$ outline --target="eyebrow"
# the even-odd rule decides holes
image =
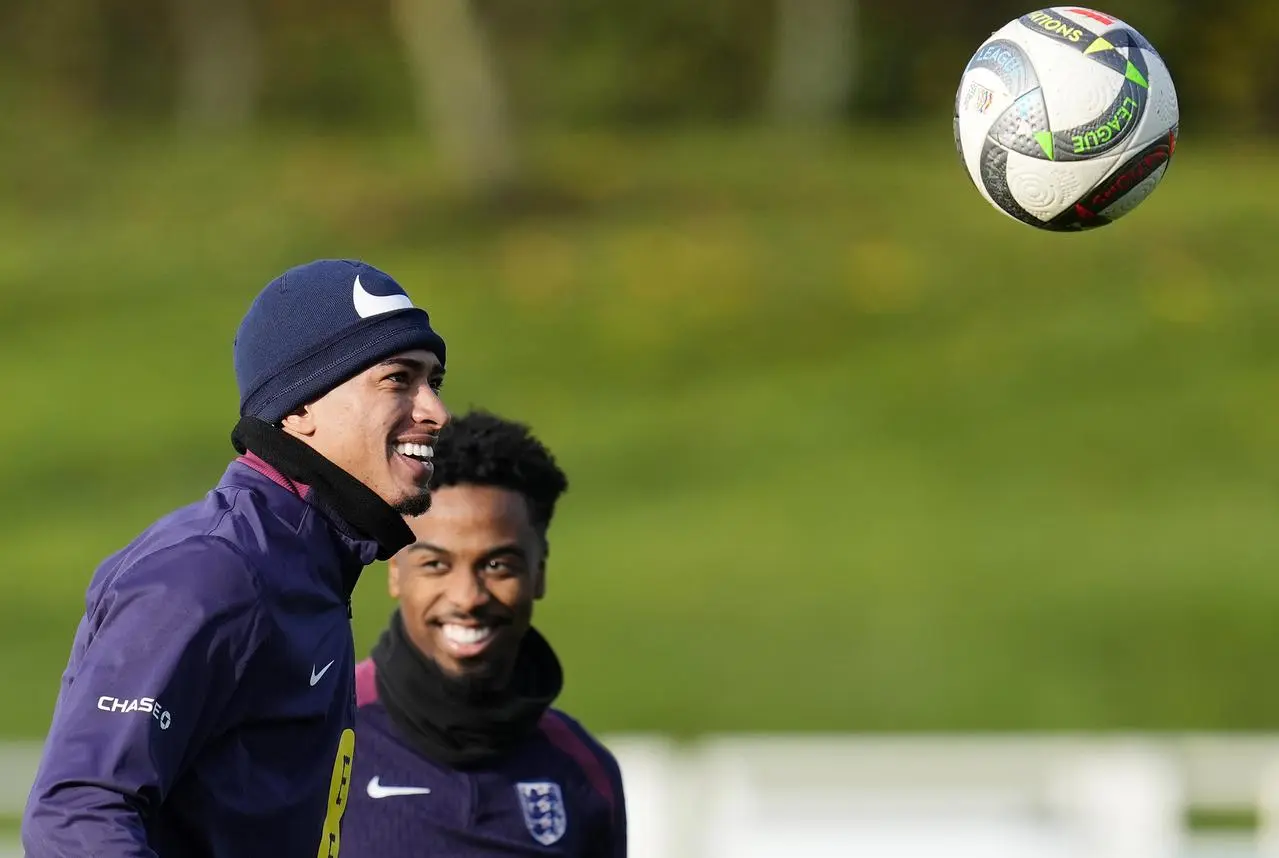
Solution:
[[[428,366],[427,362],[415,358],[397,357],[393,357],[382,361],[377,365],[386,367],[401,366],[419,373],[423,373],[427,371]],[[438,378],[445,376],[445,370],[443,366],[436,363],[431,366],[431,375]]]
[[[508,554],[517,556],[523,559],[527,559],[526,553],[522,547],[515,543],[510,543],[504,545],[498,546],[482,555],[486,559]]]
[[[483,559],[509,554],[518,556],[522,559],[527,559],[527,555],[523,548],[516,543],[508,543],[489,550],[480,555]],[[405,547],[404,551],[412,551],[416,550],[429,551],[440,554],[450,555],[453,553],[445,548],[428,542],[419,540]]]
[[[419,540],[414,542],[407,546],[404,550],[423,550],[432,551],[438,553],[450,553],[446,549],[428,542]]]

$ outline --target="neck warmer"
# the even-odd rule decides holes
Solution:
[[[463,768],[502,756],[528,737],[562,689],[563,677],[560,662],[546,639],[531,627],[522,641],[511,676],[505,685],[498,687],[448,676],[407,638],[401,614],[397,609],[372,652],[379,699],[403,737],[427,758],[451,767]]]
[[[232,432],[232,442],[239,453],[250,451],[289,478],[310,487],[307,499],[348,539],[373,541],[378,544],[377,560],[386,560],[414,540],[413,533],[400,514],[371,489],[300,440],[258,418],[242,417]],[[348,595],[354,584],[353,580],[348,586]]]

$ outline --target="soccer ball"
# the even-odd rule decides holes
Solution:
[[[968,175],[985,198],[1006,215],[1037,228],[1055,231],[1080,231],[1109,224],[1136,208],[1162,180],[1174,151],[1178,134],[1179,108],[1173,81],[1160,55],[1138,31],[1118,19],[1091,9],[1065,6],[1030,12],[994,32],[973,55],[961,78],[954,103],[955,144]]]

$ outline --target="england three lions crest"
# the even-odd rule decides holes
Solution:
[[[531,835],[536,841],[544,846],[552,845],[562,838],[567,828],[567,813],[561,789],[557,783],[545,782],[521,782],[516,784],[525,823]]]

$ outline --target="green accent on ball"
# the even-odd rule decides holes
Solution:
[[[1126,78],[1136,83],[1143,88],[1149,89],[1149,85],[1146,79],[1132,62],[1128,60],[1126,72]]]
[[[1034,136],[1049,160],[1054,160],[1054,149],[1052,133],[1048,131],[1036,131]]]

